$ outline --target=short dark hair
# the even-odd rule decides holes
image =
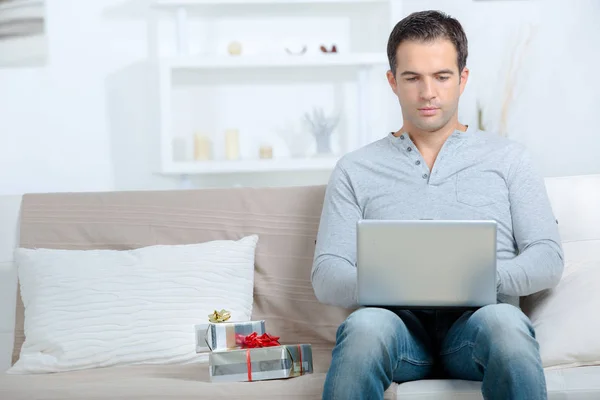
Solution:
[[[395,76],[397,65],[397,50],[402,42],[408,40],[424,42],[429,42],[441,38],[449,40],[455,47],[457,51],[457,62],[460,74],[466,65],[468,53],[468,43],[466,35],[459,21],[440,11],[429,10],[412,13],[398,22],[392,31],[389,38],[387,48],[387,53],[391,71]]]

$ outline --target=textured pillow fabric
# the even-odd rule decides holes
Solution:
[[[44,373],[133,364],[161,364],[199,362],[207,360],[207,355],[197,355],[195,351],[194,325],[208,320],[208,315],[215,310],[224,308],[232,312],[232,320],[248,321],[252,314],[255,251],[259,236],[251,235],[237,241],[221,240],[189,245],[159,245],[125,251],[107,250],[83,250],[17,249],[15,253],[23,302],[25,306],[25,341],[18,360],[8,373]]]
[[[600,260],[598,261],[574,262],[566,265],[562,279],[556,288],[544,291],[528,296],[523,303],[523,310],[530,318],[535,329],[544,368],[553,369],[593,365],[600,365],[600,341],[597,336],[600,331],[600,292],[598,288],[600,281]]]

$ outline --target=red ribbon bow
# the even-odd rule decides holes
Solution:
[[[265,333],[260,336],[258,336],[257,332],[254,332],[246,336],[240,334],[236,334],[236,344],[246,349],[251,348],[269,347],[280,346],[279,337],[275,336],[272,336],[267,333]]]

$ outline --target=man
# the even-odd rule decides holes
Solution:
[[[439,377],[482,381],[482,393],[485,399],[521,399],[534,400],[547,398],[545,379],[533,326],[519,307],[518,298],[557,285],[563,272],[563,255],[556,222],[545,189],[543,179],[538,175],[526,150],[516,142],[460,124],[457,114],[459,99],[468,80],[467,39],[459,21],[439,12],[426,11],[412,14],[398,23],[390,35],[387,52],[390,64],[387,78],[400,103],[404,122],[400,130],[343,157],[334,169],[326,192],[312,273],[312,281],[316,296],[321,302],[351,308],[357,307],[356,222],[360,219],[492,219],[498,222],[497,255],[497,281],[498,303],[467,312],[449,311],[410,311],[369,307],[355,310],[338,329],[332,362],[324,387],[323,399],[380,399],[391,383]]]

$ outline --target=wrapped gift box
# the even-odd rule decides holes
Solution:
[[[251,381],[275,379],[284,379],[308,374],[313,372],[312,348],[310,344],[299,344],[297,345],[284,345],[269,347],[212,352],[209,357],[210,378],[212,382],[224,382]]]
[[[214,351],[237,349],[241,348],[240,338],[244,337],[254,332],[260,335],[265,333],[265,320],[258,321],[234,322],[228,322],[210,323],[195,325],[196,337],[196,352],[199,353]]]

